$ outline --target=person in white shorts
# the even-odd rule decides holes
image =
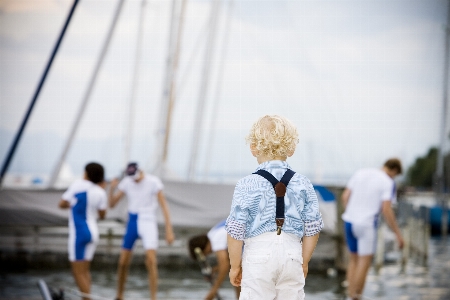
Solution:
[[[400,248],[403,248],[403,239],[397,224],[394,213],[391,207],[391,203],[396,201],[396,196],[395,183],[393,178],[402,172],[401,162],[397,158],[393,158],[386,161],[382,169],[363,169],[358,171],[352,176],[342,194],[341,199],[345,208],[342,218],[344,220],[347,245],[350,251],[350,257],[347,269],[348,295],[348,299],[361,299],[366,277],[372,261],[376,246],[378,216],[381,211],[387,223],[396,235]]]
[[[257,161],[259,165],[254,173],[239,180],[235,188],[230,213],[226,222],[226,230],[228,234],[228,248],[230,259],[230,282],[235,286],[241,286],[240,300],[287,300],[303,300],[305,296],[304,291],[305,280],[308,272],[308,265],[323,227],[317,196],[311,182],[304,176],[291,170],[286,160],[294,154],[298,140],[298,132],[294,125],[284,117],[275,115],[266,115],[256,121],[246,139],[250,146],[250,151]],[[245,244],[243,255],[241,249]]]
[[[211,288],[204,299],[209,300],[215,299],[220,287],[222,284],[228,273],[230,268],[230,264],[227,246],[227,233],[225,229],[225,220],[223,220],[210,229],[209,233],[196,236],[189,239],[188,243],[190,255],[192,259],[196,260],[195,248],[199,247],[205,256],[215,253],[218,265],[214,269],[217,273],[215,280],[212,284]],[[236,295],[236,299],[239,299],[240,287],[235,287]]]
[[[84,179],[78,180],[71,184],[60,200],[59,207],[63,209],[71,209],[69,216],[69,232],[68,247],[69,259],[74,277],[79,290],[83,293],[89,294],[91,284],[90,267],[90,263],[93,258],[98,241],[99,235],[97,224],[97,216],[101,219],[105,217],[107,205],[107,198],[105,190],[100,186],[104,186],[104,169],[100,164],[94,163],[88,163],[85,168]],[[89,299],[84,296],[83,299]]]
[[[166,240],[169,245],[174,241],[174,236],[170,218],[169,210],[163,192],[163,185],[160,179],[155,176],[147,174],[140,170],[137,163],[129,163],[126,171],[126,175],[119,184],[117,179],[112,180],[109,192],[109,207],[114,207],[125,194],[127,196],[129,217],[119,260],[118,271],[118,278],[116,299],[123,299],[124,288],[129,267],[132,255],[132,250],[134,243],[138,237],[142,239],[143,246],[146,251],[146,266],[148,271],[151,299],[155,300],[157,295],[158,274],[157,265],[156,251],[158,247],[158,232],[156,211],[158,207],[158,202],[162,210],[165,220]],[[118,191],[114,194],[116,187],[118,187]]]

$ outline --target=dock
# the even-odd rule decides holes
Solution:
[[[67,255],[68,226],[56,226],[42,227],[38,226],[0,226],[0,263],[2,271],[11,271],[33,269],[53,269],[70,268]],[[189,256],[187,248],[188,239],[192,236],[208,232],[209,228],[193,227],[182,227],[174,226],[175,240],[173,244],[169,246],[164,239],[164,226],[159,225],[159,234],[158,265],[163,268],[198,268],[197,264]],[[121,222],[112,220],[99,221],[100,238],[92,264],[92,268],[111,268],[115,269],[121,249],[122,239],[125,232],[125,224]],[[336,254],[335,238],[322,232],[309,266],[310,272],[323,272],[334,266]],[[141,240],[137,240],[133,252],[132,268],[145,268],[144,261],[145,254]],[[214,257],[211,255],[210,259],[214,262]]]

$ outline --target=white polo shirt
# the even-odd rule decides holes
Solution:
[[[381,209],[382,203],[384,201],[395,201],[395,187],[394,182],[382,169],[363,169],[356,172],[349,181],[346,187],[351,191],[349,200],[345,211],[341,218],[345,221],[354,224],[372,226]]]
[[[128,211],[133,214],[138,214],[146,219],[156,220],[156,211],[158,207],[157,195],[164,187],[160,179],[154,175],[145,174],[143,179],[141,181],[137,182],[129,176],[125,177],[118,185],[118,189],[126,194],[128,201]]]

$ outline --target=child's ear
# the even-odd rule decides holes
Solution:
[[[258,153],[258,150],[257,150],[255,145],[253,144],[250,145],[250,150],[253,156],[256,157],[257,157]]]
[[[291,149],[293,150],[288,150],[287,153],[287,157],[290,157],[294,154],[295,150],[296,149]]]

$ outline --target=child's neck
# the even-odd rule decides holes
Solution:
[[[268,161],[277,160],[286,161],[287,157],[269,157],[262,155],[260,156],[256,156],[258,163],[259,164],[261,164]]]

